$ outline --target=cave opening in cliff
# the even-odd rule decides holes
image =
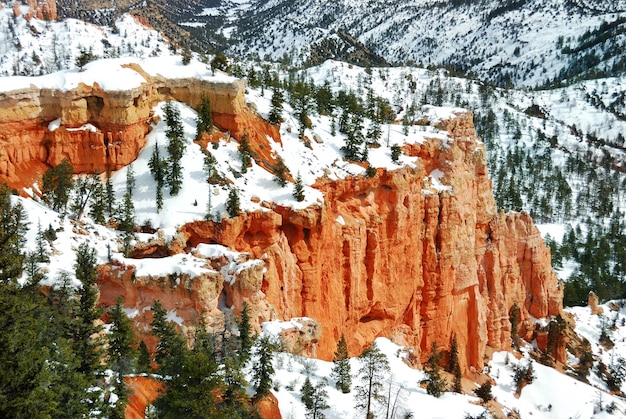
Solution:
[[[95,117],[100,116],[101,112],[104,107],[104,100],[102,97],[94,96],[90,96],[86,98],[87,106],[88,112],[89,110],[90,119],[95,119]]]

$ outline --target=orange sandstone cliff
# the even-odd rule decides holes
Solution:
[[[520,334],[527,339],[534,337],[532,319],[558,315],[562,309],[562,291],[552,270],[549,251],[527,214],[497,212],[486,165],[484,145],[476,138],[471,113],[465,111],[437,124],[449,134],[449,139],[435,138],[405,147],[405,153],[415,158],[415,164],[391,172],[380,168],[375,176],[320,181],[314,186],[324,193],[324,203],[298,210],[265,203],[266,210],[223,220],[221,224],[199,221],[182,226],[178,239],[170,243],[152,243],[136,249],[136,257],[161,257],[189,251],[201,244],[219,244],[237,252],[198,257],[206,266],[206,274],[193,277],[173,273],[166,278],[140,277],[132,266],[103,266],[100,270],[101,305],[113,305],[118,294],[125,296],[125,305],[139,313],[133,319],[136,329],[149,341],[150,304],[157,298],[179,320],[182,331],[191,330],[202,320],[215,330],[224,329],[247,301],[257,327],[262,321],[299,319],[284,334],[290,345],[318,358],[330,359],[342,332],[347,336],[350,354],[357,355],[379,335],[414,349],[415,359],[425,360],[433,343],[447,351],[454,335],[458,342],[460,362],[465,370],[482,367],[487,348],[508,349],[511,344],[510,309],[516,304],[520,309]],[[43,170],[67,157],[78,172],[119,168],[132,162],[145,143],[154,104],[171,98],[196,107],[205,95],[210,97],[215,125],[237,138],[248,132],[258,162],[266,167],[273,161],[265,136],[280,140],[277,130],[259,118],[246,106],[243,81],[213,82],[194,79],[172,79],[148,75],[137,63],[127,66],[146,80],[134,89],[107,92],[96,83],[64,90],[29,87],[0,93],[0,178],[15,187],[29,186]]]
[[[48,167],[58,165],[65,157],[71,162],[76,173],[104,172],[107,168],[115,170],[133,162],[145,143],[145,138],[151,127],[153,106],[165,100],[177,100],[195,108],[200,104],[204,95],[210,99],[214,122],[219,129],[230,132],[233,137],[240,138],[245,132],[258,144],[265,142],[266,135],[277,136],[276,129],[258,117],[246,106],[244,92],[245,84],[242,80],[222,81],[213,81],[194,78],[167,78],[158,74],[151,76],[136,63],[120,65],[138,75],[144,80],[138,87],[121,90],[105,90],[96,82],[90,85],[79,83],[69,90],[56,87],[38,87],[33,84],[7,91],[0,91],[0,180],[15,188],[32,185]],[[71,80],[71,71],[67,77]]]

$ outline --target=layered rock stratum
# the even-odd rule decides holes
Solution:
[[[225,327],[247,302],[256,326],[265,321],[295,319],[283,334],[291,349],[324,359],[331,359],[341,333],[346,334],[350,355],[356,355],[380,335],[412,348],[416,363],[426,360],[434,343],[447,351],[454,336],[458,342],[460,363],[465,371],[483,366],[488,347],[497,350],[511,348],[511,309],[519,306],[519,331],[522,337],[532,340],[535,327],[532,320],[561,314],[563,292],[551,267],[549,251],[527,213],[498,213],[487,171],[484,146],[476,136],[470,111],[456,111],[434,124],[448,136],[434,136],[419,144],[406,144],[403,151],[414,158],[414,163],[395,170],[379,168],[373,177],[357,176],[331,180],[321,179],[313,186],[323,193],[324,201],[300,210],[263,202],[264,209],[217,222],[197,221],[182,226],[176,242],[145,244],[134,250],[137,257],[165,257],[201,248],[203,244],[222,244],[229,251],[197,252],[192,256],[204,261],[208,273],[192,277],[176,273],[159,278],[137,275],[132,265],[113,264],[100,267],[101,305],[113,305],[118,294],[125,296],[125,306],[140,314],[132,319],[140,335],[149,340],[150,304],[157,298],[173,313],[183,331],[195,328],[200,321],[217,331]],[[196,108],[204,94],[210,98],[215,126],[237,138],[248,132],[258,163],[266,167],[272,163],[267,135],[280,142],[278,130],[261,119],[246,105],[243,81],[227,78],[170,77],[147,71],[137,63],[124,65],[124,75],[137,81],[124,88],[73,80],[75,72],[65,76],[66,89],[31,84],[0,92],[0,178],[14,187],[28,186],[46,168],[68,158],[78,173],[118,169],[132,162],[145,143],[154,105],[163,100],[178,100]]]

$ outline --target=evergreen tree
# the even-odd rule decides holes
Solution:
[[[131,164],[127,166],[126,179],[126,190],[132,197],[136,184],[135,174],[134,172],[133,165],[131,162]]]
[[[244,133],[240,141],[238,150],[241,158],[242,167],[241,172],[246,174],[248,166],[250,166],[252,161],[252,150],[250,146],[248,135],[247,133]]]
[[[36,240],[35,261],[38,263],[50,263],[48,244],[46,239],[44,233],[41,228],[41,225],[38,221]]]
[[[351,370],[347,344],[343,332],[337,345],[337,348],[334,354],[333,361],[333,367],[331,373],[331,377],[335,382],[336,388],[341,390],[344,394],[350,392],[351,388]]]
[[[217,183],[218,178],[217,165],[217,161],[213,154],[205,149],[204,153],[205,155],[203,165],[207,177],[207,181],[209,184],[213,184]]]
[[[71,206],[71,210],[77,220],[81,218],[87,204],[91,199],[93,193],[100,182],[96,173],[88,177],[80,177],[76,180],[74,190],[74,198]]]
[[[474,390],[475,395],[478,397],[485,403],[493,399],[491,388],[491,382],[487,381],[481,385],[478,389]]]
[[[116,205],[115,200],[115,194],[112,182],[110,169],[108,169],[106,173],[105,190],[106,213],[110,217],[114,217]]]
[[[239,362],[230,357],[226,357],[223,362],[223,379],[225,388],[219,406],[219,410],[225,417],[232,418],[243,418],[253,417],[248,406],[248,398],[246,388],[248,384],[246,380],[242,369]]]
[[[307,412],[306,416],[310,419],[321,419],[325,418],[322,411],[330,407],[327,402],[328,398],[328,393],[325,387],[325,382],[320,382],[311,390],[313,390],[310,397],[309,407],[307,408]]]
[[[385,355],[380,351],[374,342],[372,345],[364,350],[359,357],[361,366],[358,372],[358,377],[361,384],[355,387],[356,393],[355,398],[357,402],[355,409],[366,412],[366,419],[374,418],[373,405],[373,401],[384,403],[386,399],[384,392],[383,380],[385,376],[389,371],[389,364]]]
[[[99,180],[94,186],[93,192],[91,196],[91,200],[89,212],[89,216],[98,224],[104,224],[105,222],[106,201],[105,198],[104,188],[101,182]]]
[[[458,393],[462,393],[462,374],[458,357],[458,346],[456,336],[453,336],[450,349],[450,353],[448,367],[447,371],[453,374],[454,378],[454,382],[453,391]]]
[[[447,384],[445,378],[441,374],[441,370],[439,366],[440,354],[437,348],[436,342],[433,342],[431,349],[431,356],[429,357],[425,371],[428,376],[427,393],[438,398],[447,390]]]
[[[155,148],[151,157],[148,163],[151,172],[156,182],[156,204],[157,212],[160,212],[163,206],[163,198],[162,191],[165,181],[167,170],[167,164],[166,160],[162,159],[160,155],[158,143],[156,143]]]
[[[61,211],[64,213],[66,210],[71,191],[74,185],[73,176],[73,168],[68,159],[64,159],[61,163],[53,168],[48,169],[43,175],[42,184],[42,193],[45,200],[52,205],[52,208],[56,211]]]
[[[196,133],[196,139],[200,138],[204,132],[210,133],[212,129],[213,125],[211,110],[210,101],[207,95],[202,95],[202,101],[197,110]]]
[[[156,346],[155,361],[158,366],[158,372],[163,375],[176,375],[178,368],[178,358],[186,348],[184,340],[177,332],[173,325],[167,321],[167,312],[161,305],[159,300],[155,300],[152,305],[153,319],[151,323],[152,335],[159,340]]]
[[[259,400],[266,396],[269,392],[272,386],[272,382],[274,373],[274,369],[272,363],[275,348],[274,344],[266,334],[257,340],[255,351],[256,361],[253,369],[252,384],[256,391],[255,398]]]
[[[220,53],[217,53],[210,63],[212,70],[215,71],[216,69],[222,71],[227,72],[229,67],[227,58],[224,54]],[[235,77],[237,77],[236,74]]]
[[[98,295],[98,289],[96,285],[97,276],[96,253],[87,243],[82,243],[76,251],[75,274],[76,278],[81,284],[74,336],[75,351],[80,361],[78,371],[87,375],[92,375],[100,371],[100,360],[101,352],[99,339],[94,337],[102,330],[102,326],[96,325],[95,321],[101,317],[101,310],[96,307]]]
[[[276,177],[274,180],[282,187],[286,186],[287,182],[286,176],[289,171],[284,161],[281,156],[278,156],[276,164],[274,167],[274,173]]]
[[[272,124],[279,124],[282,120],[283,101],[283,97],[282,93],[278,87],[274,87],[271,100],[271,108],[268,117],[269,122]]]
[[[183,345],[178,349],[176,356],[176,371],[170,371],[169,378],[165,383],[165,392],[154,403],[159,417],[176,419],[185,418],[216,418],[221,417],[218,408],[218,397],[223,393],[224,385],[214,351],[205,335],[206,331],[200,330],[196,332],[194,347],[190,350]]]
[[[238,325],[239,339],[240,346],[239,347],[239,364],[242,368],[247,362],[250,359],[251,351],[254,341],[252,335],[252,327],[250,321],[249,308],[248,304],[244,301]]]
[[[182,185],[182,169],[181,162],[185,149],[185,145],[184,132],[180,112],[177,107],[168,101],[164,106],[165,120],[167,125],[166,132],[166,136],[168,140],[167,150],[169,154],[169,163],[166,175],[166,179],[170,189],[170,195],[175,196],[178,194]]]
[[[294,189],[292,194],[294,198],[295,199],[299,202],[303,201],[305,197],[304,192],[304,188],[302,179],[299,173],[294,184]]]
[[[109,337],[108,354],[109,367],[115,372],[114,383],[115,393],[118,397],[113,415],[120,418],[124,418],[124,410],[127,404],[130,393],[124,382],[123,377],[135,369],[136,351],[134,348],[135,342],[135,336],[130,321],[127,317],[122,308],[121,296],[119,297],[115,305],[110,312],[110,321],[111,325]]]
[[[226,204],[226,210],[230,217],[235,217],[239,215],[240,211],[240,205],[238,192],[236,188],[230,188],[229,193]]]
[[[25,241],[24,235],[27,230],[27,215],[20,202],[13,204],[11,201],[11,194],[8,187],[4,184],[0,184],[0,283],[8,283],[6,282],[16,283],[21,274],[25,257],[23,252]]]
[[[393,145],[392,147],[391,145],[391,158],[393,162],[397,164],[399,160],[399,158],[401,154],[401,147],[397,145]]]
[[[312,407],[313,401],[312,402],[313,396],[314,388],[312,384],[308,375],[307,375],[303,384],[300,390],[300,398],[308,412],[311,407]]]
[[[148,374],[151,373],[151,356],[146,344],[144,340],[141,340],[138,347],[137,370],[138,373],[144,373]]]

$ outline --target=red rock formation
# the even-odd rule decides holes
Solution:
[[[279,139],[278,129],[264,121],[245,105],[244,81],[222,82],[211,82],[194,79],[167,79],[160,76],[150,77],[138,64],[129,64],[125,66],[135,71],[146,80],[139,87],[123,91],[105,91],[96,82],[92,87],[81,83],[72,90],[26,88],[0,93],[0,180],[15,188],[28,186],[49,167],[57,164],[67,157],[77,173],[91,173],[108,169],[116,170],[134,161],[145,142],[145,136],[150,131],[151,111],[156,104],[165,100],[177,100],[195,108],[200,104],[204,95],[209,97],[215,125],[225,131],[229,131],[233,137],[240,138],[245,131],[249,136],[259,162],[267,167],[274,163],[266,135]],[[60,128],[49,130],[50,123],[60,118]]]
[[[131,393],[129,397],[129,401],[124,413],[125,419],[144,419],[146,407],[154,401],[158,396],[163,386],[161,382],[153,378],[141,376],[135,376],[133,377],[125,377],[124,380],[128,389]]]
[[[486,170],[484,148],[475,138],[470,114],[464,114],[443,126],[455,140],[444,147],[438,139],[426,143],[415,153],[421,156],[419,167],[387,172],[382,170],[373,178],[361,177],[317,184],[325,194],[325,205],[296,211],[275,206],[272,212],[255,213],[224,220],[219,228],[210,223],[196,222],[182,227],[190,246],[203,242],[217,242],[264,260],[266,268],[261,289],[282,318],[306,316],[318,320],[323,329],[316,355],[329,360],[343,331],[348,338],[350,354],[356,355],[377,336],[388,336],[399,343],[413,346],[424,360],[434,342],[447,351],[453,334],[457,337],[462,368],[482,366],[486,347],[505,350],[511,346],[509,311],[516,302],[520,307],[521,333],[532,332],[529,318],[560,314],[562,294],[550,265],[549,252],[528,214],[497,214]],[[445,174],[442,183],[452,186],[452,191],[436,191],[426,177],[433,168],[440,168]]]

